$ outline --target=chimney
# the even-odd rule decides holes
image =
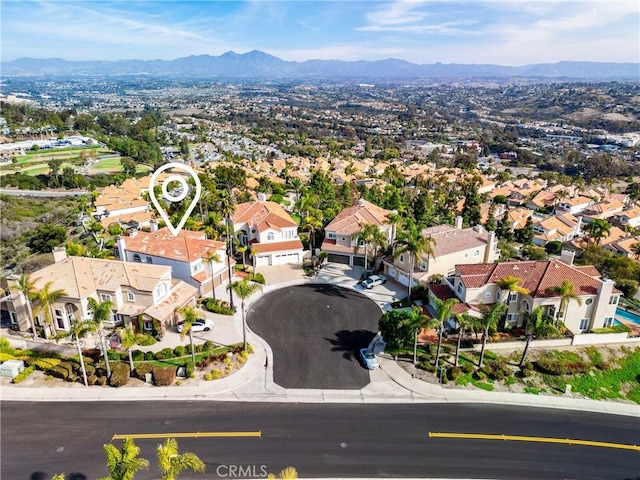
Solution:
[[[151,219],[150,222],[150,232],[152,233],[157,232],[158,228],[158,225],[156,220],[155,219]]]
[[[134,237],[137,235],[138,231],[136,228],[132,228],[129,233],[129,237],[133,238]]]
[[[125,237],[123,236],[118,236],[117,238],[116,249],[117,247],[118,258],[122,261],[126,261],[126,250]]]
[[[475,230],[479,233],[483,233],[484,229],[483,225],[479,224],[475,226],[474,229]]]
[[[559,260],[564,263],[570,266],[573,266],[574,256],[575,258],[575,252],[571,250],[565,249],[564,248],[561,252],[560,258]]]
[[[52,252],[54,259],[54,263],[58,263],[66,259],[67,257],[66,251],[65,247],[55,247]]]
[[[496,240],[496,236],[494,231],[487,231],[487,244],[484,257],[484,263],[492,263],[495,258],[495,252],[497,251]]]
[[[456,216],[455,219],[455,223],[454,225],[456,229],[462,229],[463,227],[463,217],[461,216]]]
[[[265,193],[261,192],[260,191],[257,195],[257,200],[263,202],[267,200],[266,195]]]
[[[361,197],[358,201],[358,205],[361,207],[365,205],[364,204],[365,200],[362,198]]]

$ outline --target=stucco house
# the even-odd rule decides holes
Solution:
[[[582,212],[589,207],[595,204],[592,198],[581,196],[576,197],[572,198],[558,202],[555,206],[554,212],[555,214],[570,213],[574,215],[578,214]]]
[[[612,217],[613,222],[617,224],[622,227],[629,227],[636,228],[640,227],[640,207],[636,207],[620,212],[616,214]]]
[[[613,324],[621,292],[614,288],[615,282],[600,276],[600,272],[592,266],[575,266],[556,260],[545,261],[508,262],[491,264],[467,265],[456,265],[454,274],[444,279],[443,284],[449,288],[460,302],[476,310],[480,304],[506,303],[508,307],[506,314],[506,325],[513,327],[523,326],[524,314],[539,306],[543,308],[546,316],[559,319],[573,334],[579,334],[594,328],[608,327]],[[560,311],[561,298],[547,292],[547,288],[560,286],[564,280],[569,280],[582,303],[570,301],[565,313]],[[498,283],[507,276],[522,279],[520,285],[529,291],[528,295],[501,290]]]
[[[228,279],[228,272],[226,257],[225,243],[218,241],[208,240],[203,232],[181,230],[178,236],[174,237],[167,227],[156,230],[155,220],[151,222],[151,232],[133,231],[127,236],[122,236],[117,239],[115,258],[131,262],[170,266],[173,277],[181,280],[196,288],[199,296],[211,296],[212,289],[224,284]],[[214,254],[218,255],[220,261],[208,261],[207,257]]]
[[[36,326],[43,328],[47,336],[69,331],[73,319],[91,318],[92,314],[89,308],[88,299],[92,298],[99,302],[110,300],[112,304],[111,323],[132,322],[136,330],[140,325],[144,331],[150,331],[156,328],[168,328],[176,323],[175,310],[186,305],[195,305],[197,289],[182,281],[174,279],[171,274],[171,267],[166,266],[82,257],[67,257],[63,249],[54,250],[54,263],[35,272],[30,275],[36,291],[42,289],[46,283],[51,282],[50,290],[63,290],[66,294],[51,305],[53,325],[45,325],[42,313],[35,317]],[[29,331],[30,325],[26,299],[22,293],[12,290],[4,303],[12,323],[21,331]],[[18,278],[9,278],[9,285],[15,284]],[[36,307],[38,302],[32,302],[32,307]]]
[[[564,242],[569,241],[580,235],[581,223],[581,217],[576,217],[569,213],[565,213],[544,219],[534,223],[533,228],[534,236],[533,241],[534,245],[543,246],[551,241],[559,241]]]
[[[231,218],[234,234],[241,245],[246,246],[253,252],[252,256],[255,267],[294,263],[301,263],[303,259],[303,246],[298,234],[298,225],[279,203],[266,201],[264,194],[259,194],[256,201],[242,203],[237,205],[235,212]]]
[[[341,211],[325,228],[325,238],[320,249],[328,254],[327,260],[331,262],[362,266],[364,265],[364,245],[359,246],[358,253],[354,253],[357,234],[368,224],[374,225],[384,232],[388,244],[393,243],[395,236],[395,226],[387,219],[393,212],[377,206],[361,198],[356,204]],[[369,258],[369,265],[373,259]],[[369,245],[368,250],[372,251]]]
[[[494,232],[485,230],[481,225],[471,228],[462,228],[462,217],[456,217],[456,226],[446,225],[435,226],[423,230],[422,235],[431,237],[435,240],[434,257],[425,256],[414,266],[413,279],[415,285],[428,282],[430,277],[434,275],[448,276],[454,273],[456,265],[466,263],[470,264],[494,262],[499,256],[499,252],[497,248],[497,239]],[[386,275],[404,285],[408,285],[409,279],[410,258],[408,254],[401,254],[396,256],[392,255],[384,259],[384,271]]]

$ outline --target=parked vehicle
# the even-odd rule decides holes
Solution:
[[[193,332],[210,331],[214,326],[213,321],[209,319],[198,319],[192,323],[191,328]],[[177,325],[177,329],[180,334],[184,327],[184,322],[179,322]]]
[[[376,357],[371,349],[367,348],[361,348],[360,351],[360,355],[366,368],[370,370],[373,370],[379,367],[379,363]]]
[[[378,285],[385,284],[387,280],[385,276],[383,275],[372,275],[362,282],[362,286],[367,289],[370,289]]]

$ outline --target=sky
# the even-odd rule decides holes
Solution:
[[[350,0],[300,1],[257,0],[251,1],[200,0],[186,1],[87,0],[83,1],[51,0],[46,1],[0,0],[0,53],[4,62],[23,57],[76,60],[171,59],[200,54],[219,55],[231,50],[237,53],[260,50],[285,60],[302,61],[314,59],[365,60],[396,58],[418,63],[489,63],[503,65],[519,65],[564,61],[640,62],[640,0],[612,0],[585,1],[575,0],[473,0],[469,1],[439,0],[354,1]]]

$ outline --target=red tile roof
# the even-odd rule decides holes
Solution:
[[[170,232],[168,228],[162,228],[157,231],[152,233],[144,232],[138,232],[132,237],[124,237],[125,243],[125,249],[130,252],[139,253],[171,259],[190,263],[200,258],[205,257],[208,252],[224,249],[225,244],[223,242],[208,240],[203,232],[194,232],[182,230],[176,238]]]
[[[344,209],[326,226],[325,230],[330,231],[334,231],[345,234],[352,234],[361,231],[363,226],[367,224],[372,224],[378,226],[389,225],[388,217],[392,212],[377,206],[365,200],[362,200],[352,206]]]
[[[254,201],[252,202],[247,202],[237,205],[235,213],[231,216],[233,224],[246,223],[251,227],[255,226],[260,231],[264,231],[270,228],[278,230],[284,227],[296,227],[297,225],[283,207],[275,202],[265,201]]]
[[[301,241],[297,239],[283,242],[263,243],[251,242],[251,248],[256,250],[259,253],[267,253],[279,251],[296,250],[302,250],[303,248]]]

